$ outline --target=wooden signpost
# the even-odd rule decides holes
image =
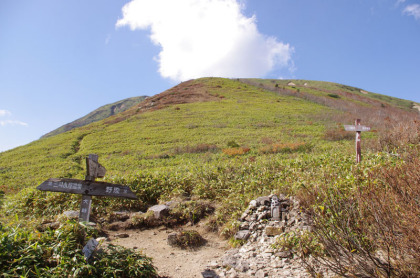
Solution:
[[[348,131],[356,131],[355,146],[356,144],[356,161],[358,164],[361,160],[361,132],[364,131],[370,131],[370,127],[364,126],[363,126],[360,124],[361,120],[356,118],[355,125],[344,125],[345,130]]]
[[[96,178],[100,177],[100,178],[104,177],[106,170],[102,165],[98,163],[98,156],[94,154],[90,154],[86,159],[87,173],[84,180],[57,178],[48,179],[37,187],[38,190],[68,193],[75,194],[81,194],[82,198],[80,210],[79,220],[89,222],[89,220],[91,209],[92,196],[102,196],[132,199],[137,199],[137,197],[128,186],[95,181]]]

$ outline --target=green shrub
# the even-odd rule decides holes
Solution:
[[[3,277],[120,277],[157,277],[156,271],[149,258],[143,255],[124,248],[110,245],[101,252],[96,252],[93,258],[87,262],[82,252],[83,247],[89,238],[96,234],[97,230],[84,227],[74,222],[70,221],[62,224],[56,231],[48,230],[41,233],[28,227],[26,228],[8,225],[0,226],[0,267]]]
[[[338,98],[336,99],[340,98],[340,96],[336,94],[331,94],[331,93],[327,95],[332,98]]]
[[[231,148],[239,148],[240,146],[239,144],[232,140],[231,142],[230,140],[227,144],[228,147]]]

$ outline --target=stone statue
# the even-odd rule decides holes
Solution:
[[[276,221],[280,221],[280,205],[279,198],[275,195],[273,195],[271,199],[271,216],[272,220]]]

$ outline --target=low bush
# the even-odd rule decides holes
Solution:
[[[184,230],[171,234],[168,238],[168,243],[172,246],[176,246],[185,249],[191,249],[196,248],[204,244],[205,242],[204,238],[196,231],[192,230]]]
[[[330,93],[331,94],[328,94],[329,97],[334,98],[340,98],[340,96],[339,95]]]
[[[326,177],[325,184],[312,189],[305,199],[315,220],[314,234],[317,240],[323,246],[324,254],[315,256],[317,262],[325,265],[339,275],[343,277],[420,277],[420,209],[419,205],[420,195],[420,161],[417,147],[411,150],[412,155],[407,155],[407,159],[399,164],[395,165],[390,164],[375,168],[369,173],[358,167],[353,170],[354,182],[358,187],[350,186],[344,183],[345,179],[333,176]],[[303,244],[301,248],[306,248],[307,244]]]
[[[201,153],[212,152],[216,152],[220,149],[216,146],[218,145],[202,143],[194,146],[186,145],[188,146],[180,147],[175,147],[173,151],[174,154],[193,153]]]
[[[27,227],[23,228],[18,225],[14,226],[10,225],[0,226],[0,268],[2,272],[2,277],[158,277],[150,259],[142,254],[120,247],[110,245],[101,252],[96,252],[93,258],[87,262],[82,252],[83,247],[86,243],[88,238],[95,234],[97,231],[83,227],[77,223],[70,221],[62,224],[56,231],[48,230],[42,233]]]
[[[301,143],[276,143],[260,148],[259,152],[263,154],[276,153],[283,153],[304,152],[311,151],[312,147],[309,143],[299,142]]]
[[[250,148],[240,147],[238,148],[232,148],[222,149],[223,153],[229,156],[234,156],[243,155],[249,152],[250,150]]]
[[[338,127],[334,128],[330,128],[326,130],[324,134],[323,139],[331,141],[349,140],[353,140],[355,139],[355,135],[354,132],[351,132],[345,131],[343,127]]]
[[[236,142],[232,140],[231,142],[230,140],[227,144],[228,147],[233,148],[237,148],[241,146]]]

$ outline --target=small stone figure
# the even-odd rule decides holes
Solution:
[[[271,217],[273,221],[280,221],[280,203],[278,197],[275,195],[273,195],[271,201]]]

